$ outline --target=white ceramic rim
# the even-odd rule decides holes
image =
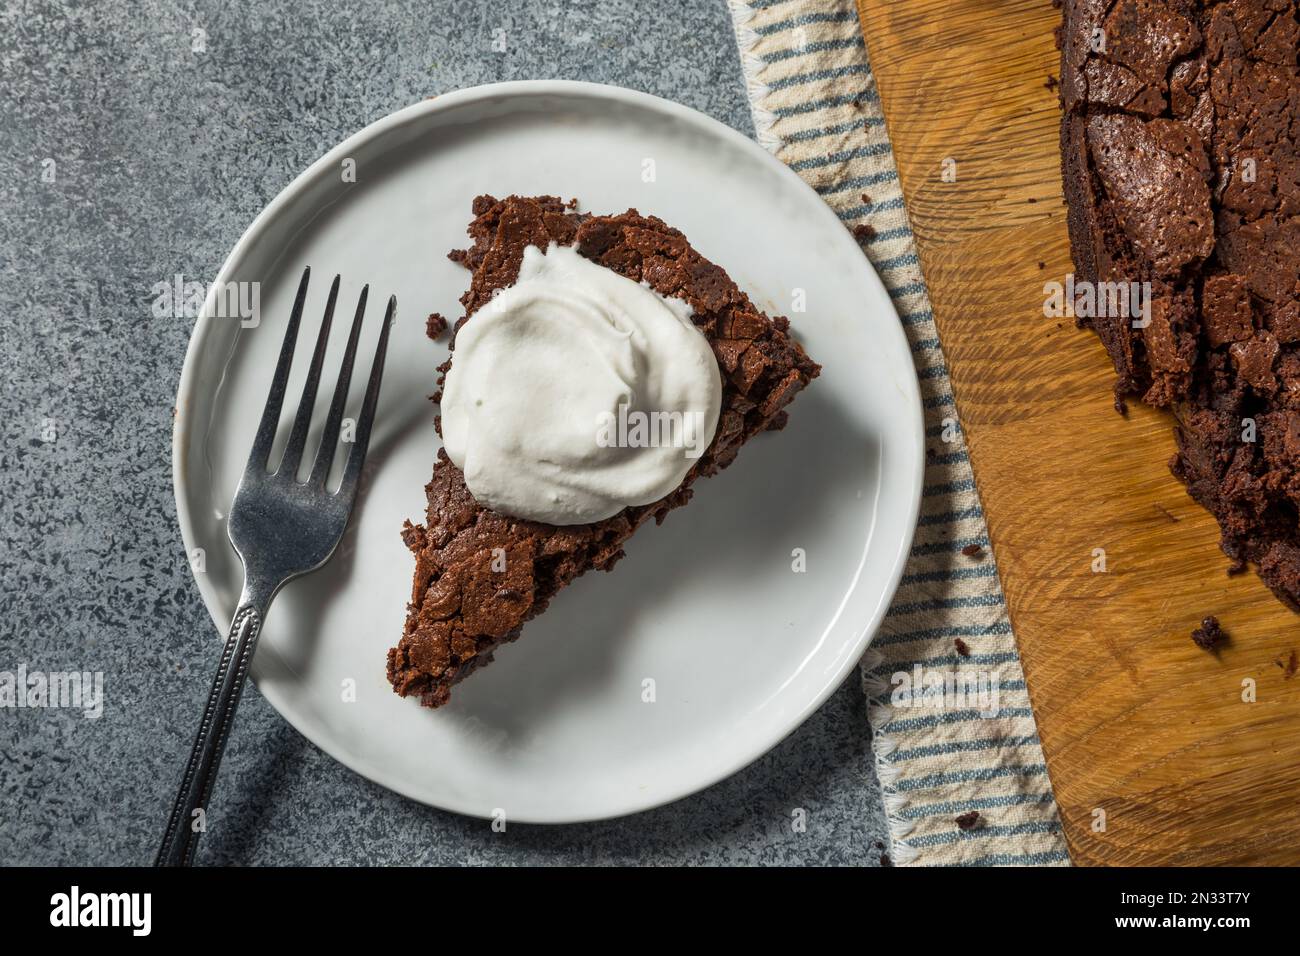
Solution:
[[[757,156],[795,189],[809,193],[823,212],[828,233],[843,235],[843,242],[856,242],[831,208],[792,170],[752,140],[724,124],[693,109],[655,95],[607,84],[561,80],[524,80],[473,86],[423,100],[375,121],[328,151],[284,188],[254,219],[230,252],[210,288],[210,295],[192,332],[178,387],[173,433],[173,488],[179,524],[186,554],[196,547],[192,517],[184,497],[183,454],[188,441],[199,357],[215,324],[208,319],[216,311],[212,295],[223,288],[251,245],[324,169],[336,169],[344,158],[355,154],[362,144],[420,117],[477,101],[502,97],[560,95],[613,101],[655,111]],[[541,818],[518,818],[523,823],[564,824],[605,820],[654,809],[703,790],[736,773],[768,752],[807,720],[847,678],[869,646],[887,612],[908,561],[921,501],[924,473],[924,420],[915,370],[911,368],[913,431],[915,438],[909,501],[900,504],[911,519],[894,555],[881,600],[857,634],[857,645],[811,701],[796,711],[777,732],[752,742],[708,777],[677,786],[645,803],[634,803],[597,815],[582,813]],[[290,720],[277,691],[263,687],[255,658],[249,676],[275,710],[315,746],[356,773],[410,799],[472,817],[483,817],[477,808],[445,802],[435,804],[393,778],[385,767],[336,752],[314,728]],[[202,574],[195,574],[196,584],[222,641],[229,626],[213,585]],[[862,255],[863,270],[883,301],[893,303],[870,261]],[[912,353],[901,321],[892,328],[903,355]]]

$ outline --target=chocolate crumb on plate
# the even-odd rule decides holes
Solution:
[[[449,326],[448,320],[440,314],[435,312],[430,314],[426,321],[426,333],[428,337],[433,340],[439,339],[447,330]]]

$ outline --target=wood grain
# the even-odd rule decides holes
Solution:
[[[1300,677],[1288,679],[1282,665],[1300,644],[1300,619],[1277,601],[1252,573],[1229,579],[1214,520],[1190,499],[1166,468],[1173,449],[1171,417],[1133,403],[1126,418],[1112,408],[1112,367],[1098,340],[1069,320],[1044,317],[1044,284],[1071,271],[1059,170],[1057,99],[1046,81],[1059,71],[1053,33],[1061,14],[1045,0],[857,0],[919,250],[1072,858],[1079,864],[1300,864]],[[1232,641],[1215,655],[1196,648],[1189,633],[1208,613],[1218,616]],[[956,160],[956,182],[942,181],[942,162]],[[1106,572],[1093,572],[1094,548],[1105,550]],[[1256,702],[1243,701],[1243,681],[1256,686]]]

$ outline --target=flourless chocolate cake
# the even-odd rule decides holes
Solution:
[[[1073,258],[1081,281],[1150,283],[1149,313],[1138,323],[1127,313],[1089,318],[1115,365],[1117,406],[1130,394],[1176,414],[1178,449],[1170,468],[1220,523],[1222,548],[1238,571],[1251,561],[1274,592],[1294,608],[1300,607],[1300,162],[1300,75],[1297,71],[1300,27],[1296,0],[1067,0],[1062,35],[1062,166]]]
[[[787,405],[821,370],[790,335],[788,319],[764,315],[720,268],[697,254],[679,230],[634,210],[615,216],[581,215],[555,197],[479,197],[474,201],[470,248],[450,255],[473,272],[469,289],[461,299],[466,314],[455,324],[455,332],[498,292],[517,280],[526,246],[570,245],[588,260],[691,305],[693,322],[711,345],[722,377],[722,411],[713,440],[676,489],[655,503],[627,508],[610,518],[589,524],[556,526],[510,517],[481,506],[471,494],[460,471],[441,449],[428,486],[426,524],[406,523],[402,534],[417,563],[403,636],[388,656],[388,676],[396,692],[434,708],[448,702],[451,687],[492,660],[497,647],[518,637],[524,623],[541,613],[559,590],[590,569],[610,570],[623,555],[623,543],[652,517],[657,522],[691,498],[693,481],[730,465],[742,445],[759,432],[785,426]],[[453,355],[440,369],[440,388],[454,359]]]

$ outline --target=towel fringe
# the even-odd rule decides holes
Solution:
[[[758,40],[758,34],[746,25],[753,19],[754,11],[745,0],[728,0],[736,35],[742,70],[747,90],[757,141],[771,153],[776,154],[784,147],[784,141],[773,131],[777,118],[774,112],[761,105],[772,91],[760,80],[760,75],[766,64],[752,52]]]

